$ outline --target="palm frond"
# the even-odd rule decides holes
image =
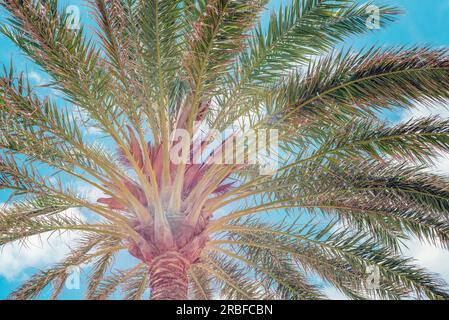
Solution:
[[[43,290],[53,283],[54,285],[52,295],[54,299],[60,294],[71,269],[76,266],[79,266],[88,262],[104,252],[90,252],[99,244],[108,239],[108,237],[103,235],[89,235],[79,240],[79,244],[64,260],[55,266],[46,270],[44,270],[32,276],[29,280],[25,282],[16,290],[10,294],[10,298],[20,300],[36,298]],[[116,247],[112,247],[108,250],[113,251]],[[110,254],[107,251],[106,254]]]
[[[316,300],[324,297],[315,286],[310,284],[304,277],[300,270],[294,265],[289,257],[270,250],[262,250],[256,255],[248,254],[248,252],[239,252],[236,254],[226,249],[212,247],[212,249],[220,252],[248,266],[249,270],[254,271],[256,281],[261,283],[262,290],[261,297],[268,299],[295,300]]]
[[[369,15],[368,9],[374,3],[368,2],[360,5],[353,1],[349,0],[330,1],[326,0],[294,0],[291,5],[284,8],[281,6],[277,14],[272,14],[266,33],[260,25],[249,42],[249,50],[242,53],[239,63],[241,64],[243,74],[252,80],[264,84],[279,75],[287,75],[289,70],[299,64],[310,61],[310,56],[323,54],[345,38],[350,35],[366,33],[369,29],[365,26]],[[387,6],[380,6],[379,10],[381,19],[380,23],[383,27],[387,22],[391,22],[400,11],[396,8]]]
[[[193,28],[193,34],[189,36],[189,53],[186,57],[184,63],[190,77],[194,89],[198,91],[205,91],[209,94],[216,84],[216,80],[222,76],[235,56],[244,49],[243,43],[246,36],[246,32],[253,27],[258,14],[263,8],[267,1],[263,0],[259,1],[217,0],[211,2],[205,7],[205,11],[199,18]]]
[[[299,163],[314,161],[320,158],[324,161],[335,162],[346,157],[351,158],[369,159],[367,158],[382,159],[410,160],[420,164],[433,164],[438,155],[448,151],[449,124],[446,120],[431,117],[413,120],[393,126],[370,120],[358,119],[344,127],[338,126],[331,126],[321,129],[322,139],[314,140],[315,150],[309,156],[297,158]]]
[[[271,116],[272,122],[276,123],[288,119],[289,123],[296,121],[301,123],[308,119],[313,119],[314,115],[319,115],[321,121],[336,122],[341,115],[368,114],[376,110],[395,107],[412,107],[417,103],[443,103],[449,96],[448,90],[439,85],[448,81],[449,73],[449,61],[446,49],[431,49],[424,47],[418,47],[407,49],[397,47],[385,50],[373,48],[364,53],[355,54],[342,51],[320,59],[310,65],[307,72],[303,74],[299,71],[290,76],[283,86],[278,89],[275,114]]]
[[[122,112],[121,105],[114,102],[114,97],[119,96],[111,94],[112,83],[110,74],[104,68],[99,51],[94,45],[92,39],[87,39],[82,25],[77,31],[67,28],[70,13],[66,10],[58,11],[58,0],[46,1],[44,5],[31,0],[12,0],[2,2],[2,6],[11,14],[8,18],[9,27],[3,26],[0,31],[9,38],[32,59],[38,65],[52,77],[54,81],[51,85],[63,93],[66,100],[87,112],[98,128],[110,134],[112,138],[119,139],[121,128],[118,124],[114,131],[110,129],[116,126]]]
[[[237,226],[231,233],[228,240],[217,240],[211,242],[221,245],[229,244],[233,251],[243,257],[257,255],[256,262],[268,251],[277,251],[282,252],[291,258],[295,257],[305,270],[313,271],[332,283],[338,283],[337,287],[344,287],[363,296],[378,295],[384,298],[403,298],[409,296],[421,298],[440,298],[444,299],[447,295],[444,282],[424,270],[414,266],[409,259],[402,258],[363,234],[356,234],[343,230],[337,230],[334,222],[325,227],[320,227],[308,221],[298,232],[291,226],[285,227],[272,225],[266,226],[253,224],[253,231],[246,220],[241,231]],[[367,266],[376,266],[380,269],[381,279],[380,289],[370,293],[365,287],[361,276],[365,275]],[[334,269],[330,272],[325,269],[328,262]]]
[[[209,300],[213,299],[213,295],[214,291],[212,287],[212,280],[209,274],[194,265],[189,271],[189,279],[190,285],[189,292],[191,300]]]
[[[230,123],[246,114],[239,109],[247,110],[250,103],[249,97],[255,97],[259,99],[265,95],[266,88],[282,82],[282,76],[287,76],[300,65],[308,65],[318,55],[322,55],[345,38],[351,35],[364,33],[370,30],[366,26],[366,22],[369,16],[369,9],[373,2],[367,2],[362,4],[349,0],[330,1],[326,0],[294,0],[290,6],[280,7],[279,12],[272,14],[266,31],[260,25],[249,38],[247,50],[242,51],[232,73],[228,77],[226,81],[232,84],[229,92],[224,92],[224,98],[219,97],[220,110],[214,125],[219,125],[221,120]],[[378,6],[381,26],[394,20],[396,15],[400,13],[399,9],[389,6]]]
[[[146,266],[142,266],[139,271],[133,274],[122,286],[122,290],[125,295],[124,298],[126,300],[140,300],[144,298],[144,294],[149,288],[149,279],[150,281],[148,269]]]
[[[219,294],[221,299],[233,299],[240,300],[257,299],[260,295],[258,283],[246,276],[246,270],[240,265],[228,259],[224,256],[219,254],[208,254],[202,258],[201,262],[196,264],[196,266],[211,275],[220,286],[220,290]]]
[[[449,226],[446,206],[448,199],[446,178],[423,171],[418,167],[388,162],[354,160],[340,158],[339,162],[321,163],[316,164],[312,161],[307,165],[294,166],[279,174],[278,178],[258,183],[258,188],[247,193],[240,198],[246,198],[253,195],[255,200],[243,209],[235,211],[213,223],[210,228],[214,230],[227,221],[247,216],[270,212],[274,215],[284,215],[277,212],[295,208],[314,215],[326,213],[337,217],[350,228],[368,232],[379,241],[398,251],[400,243],[412,235],[423,241],[447,248]]]
[[[126,270],[113,270],[110,275],[104,278],[99,284],[96,289],[96,291],[92,298],[96,300],[104,300],[111,296],[118,290],[119,286],[128,281],[136,274],[142,274],[143,270],[146,270],[145,265],[141,263],[131,268]]]
[[[101,281],[105,276],[105,275],[111,267],[114,261],[115,255],[113,251],[104,255],[98,258],[93,265],[90,277],[88,281],[88,287],[86,293],[86,299],[92,299]]]

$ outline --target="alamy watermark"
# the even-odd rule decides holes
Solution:
[[[80,28],[80,9],[78,6],[74,5],[70,5],[65,9],[67,16],[67,28],[70,30],[79,30]]]
[[[368,29],[372,30],[376,29],[380,29],[381,26],[380,21],[380,9],[378,6],[374,5],[368,5],[366,9],[366,14],[368,14],[368,17],[366,21],[366,25]]]
[[[172,135],[172,147],[170,151],[170,160],[174,165],[185,164],[231,165],[254,165],[258,167],[260,175],[274,175],[278,169],[279,163],[279,145],[278,141],[279,137],[278,130],[272,129],[251,129],[238,133],[238,130],[226,130],[222,133],[217,130],[210,129],[205,132],[202,131],[193,137],[184,129],[176,129]]]
[[[79,266],[71,266],[66,269],[67,277],[65,283],[65,285],[66,289],[71,290],[79,290],[80,288],[80,275],[81,271]]]
[[[368,290],[378,290],[380,287],[380,270],[378,266],[367,266],[366,271],[367,275],[368,275],[366,279],[365,280],[365,288]]]

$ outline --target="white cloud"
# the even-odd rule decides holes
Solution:
[[[414,240],[407,243],[408,248],[404,250],[404,254],[413,258],[416,260],[416,264],[427,269],[428,270],[438,274],[449,284],[449,251],[427,244],[421,244],[418,240]]]
[[[0,277],[3,277],[10,281],[21,279],[26,277],[25,271],[29,268],[42,268],[57,262],[63,258],[70,250],[70,246],[79,235],[75,232],[65,232],[60,234],[48,232],[41,235],[32,236],[27,239],[25,246],[18,241],[3,246],[0,250]],[[71,217],[82,218],[82,214],[76,209],[69,209],[63,214]]]
[[[324,293],[327,297],[328,299],[333,300],[348,300],[348,298],[337,289],[335,287],[331,286],[325,289],[324,288]]]
[[[435,103],[427,105],[419,104],[412,109],[405,111],[402,116],[403,120],[408,120],[412,118],[418,118],[432,116],[439,116],[442,118],[449,118],[449,100],[445,103]]]
[[[418,104],[412,109],[408,110],[402,114],[401,118],[402,122],[407,121],[411,119],[415,119],[432,116],[438,116],[444,119],[449,119],[449,100],[445,103],[441,103],[439,104],[435,103],[428,105]],[[436,165],[429,169],[438,173],[442,173],[449,174],[449,154],[440,156],[436,159],[435,164]]]
[[[32,273],[36,272],[40,268],[44,268],[63,259],[70,251],[70,246],[73,245],[80,235],[78,232],[48,232],[43,234],[30,237],[26,239],[25,245],[17,241],[8,244],[0,248],[0,277],[3,277],[9,281],[16,280],[25,280],[28,276],[27,269],[33,268]],[[96,202],[97,199],[105,196],[103,192],[91,186],[84,184],[80,184],[77,188],[79,192],[85,195],[89,201]],[[72,208],[59,214],[84,221],[88,221],[88,216],[77,209]],[[0,207],[4,206],[0,202]]]
[[[408,248],[404,250],[405,255],[409,256],[415,259],[418,265],[438,274],[449,284],[449,252],[428,244],[423,244],[416,240],[411,240],[406,244]],[[420,104],[414,108],[403,113],[401,121],[406,121],[412,119],[416,119],[431,116],[438,116],[444,119],[449,119],[449,100],[448,102],[439,104],[434,103],[434,104],[427,106]],[[449,174],[449,153],[438,157],[435,162],[435,166],[429,169],[430,170],[438,173]]]
[[[28,78],[35,83],[35,84],[40,85],[42,84],[44,80],[40,74],[35,71],[32,71],[28,73]]]
[[[85,110],[75,105],[72,105],[72,110],[74,110],[73,115],[73,121],[75,121],[79,127],[81,124],[82,126],[85,130],[87,134],[92,135],[97,135],[101,133],[100,129],[89,124],[91,117],[91,115]]]
[[[77,189],[79,193],[86,197],[88,201],[95,203],[99,198],[102,198],[107,197],[104,192],[99,189],[87,184],[81,184]]]
[[[438,275],[449,284],[449,251],[428,244],[424,244],[417,240],[411,240],[406,243],[407,248],[403,248],[403,255],[406,257],[410,257],[414,259],[414,264]],[[329,299],[334,300],[345,300],[347,299],[339,290],[332,286],[329,286],[324,289],[324,292]]]
[[[444,155],[439,157],[438,157],[435,162],[435,166],[431,169],[434,169],[435,171],[435,172],[443,174],[449,174],[449,155]]]

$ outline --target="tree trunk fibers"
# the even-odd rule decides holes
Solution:
[[[149,267],[150,278],[151,300],[183,300],[187,299],[188,283],[188,278],[187,274],[189,263],[182,255],[175,251],[171,251],[154,258]]]

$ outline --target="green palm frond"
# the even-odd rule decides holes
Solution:
[[[195,266],[189,270],[190,289],[189,291],[192,300],[209,300],[213,299],[213,295],[214,291],[212,287],[212,277],[207,273]]]
[[[97,287],[95,293],[92,298],[96,300],[105,300],[116,292],[120,286],[127,282],[137,274],[142,274],[146,269],[145,264],[141,263],[127,270],[113,270],[110,275],[109,275],[102,280]],[[142,280],[142,277],[139,278]]]
[[[193,33],[188,41],[189,45],[190,53],[185,60],[186,67],[196,90],[203,90],[210,91],[215,83],[216,79],[221,76],[237,53],[244,49],[243,43],[246,37],[245,33],[253,27],[258,14],[263,8],[267,1],[263,0],[259,1],[218,0],[209,2],[202,16],[200,16],[193,28]]]
[[[143,2],[138,17],[142,30],[141,40],[142,44],[141,52],[146,62],[150,68],[147,75],[154,78],[154,89],[163,89],[159,87],[159,81],[163,82],[165,87],[169,86],[168,81],[173,81],[173,73],[179,71],[180,67],[181,50],[184,45],[181,40],[182,32],[186,29],[188,24],[180,19],[183,12],[181,9],[181,1],[178,0],[169,2],[165,1],[152,0]],[[160,79],[161,75],[164,78]]]
[[[105,275],[109,270],[114,261],[115,253],[111,252],[104,255],[98,258],[93,265],[89,281],[88,282],[89,284],[86,293],[86,299],[92,299],[101,281],[105,276]]]
[[[246,271],[244,267],[220,254],[209,254],[203,257],[201,262],[197,266],[212,276],[218,284],[220,288],[220,298],[223,299],[250,300],[260,298],[260,292],[259,284],[254,280],[246,276]]]
[[[92,114],[100,115],[98,109],[92,106],[92,99],[89,104],[84,98],[93,98],[93,93],[98,92],[103,88],[105,77],[105,72],[98,68],[99,56],[91,41],[85,39],[83,27],[78,30],[67,30],[68,13],[58,12],[57,6],[58,2],[54,0],[46,1],[42,10],[41,4],[34,1],[2,1],[2,6],[11,13],[9,20],[11,28],[2,27],[2,32],[8,37],[31,58],[35,60],[39,65],[55,79],[55,84],[75,103],[84,107],[91,107]],[[88,92],[86,85],[90,87]]]
[[[423,270],[413,266],[408,259],[404,259],[384,247],[379,247],[378,243],[363,234],[354,234],[348,231],[336,229],[335,222],[321,229],[311,222],[306,222],[299,232],[295,232],[291,225],[284,227],[280,225],[262,225],[246,221],[242,226],[238,224],[230,228],[228,239],[212,241],[212,243],[220,245],[230,245],[233,251],[242,257],[253,257],[254,261],[260,262],[269,251],[278,251],[300,263],[304,270],[314,272],[333,284],[338,288],[368,296],[374,296],[379,295],[384,298],[402,298],[408,295],[421,298],[447,298],[447,293],[440,289],[441,283],[437,278]],[[380,268],[381,280],[380,289],[374,292],[369,292],[362,281],[368,266],[376,266]]]
[[[366,22],[369,16],[369,9],[373,2],[368,2],[361,5],[347,0],[332,1],[324,0],[294,0],[290,6],[280,7],[279,12],[271,15],[270,21],[265,31],[260,24],[248,41],[248,49],[241,53],[232,73],[226,81],[232,85],[229,93],[223,92],[225,96],[220,103],[222,109],[219,114],[219,120],[222,116],[229,121],[233,121],[244,115],[244,113],[234,111],[236,105],[244,107],[249,104],[248,96],[264,96],[264,90],[267,86],[279,83],[281,77],[289,74],[300,65],[306,65],[312,60],[314,56],[321,55],[350,35],[365,33],[370,30],[366,27]],[[396,15],[401,12],[396,8],[387,6],[378,6],[380,18],[379,24],[383,25],[394,20]],[[214,124],[219,125],[218,119]]]
[[[95,251],[94,249],[100,244],[107,242],[117,244],[117,239],[109,238],[103,235],[88,235],[79,241],[79,245],[61,262],[55,266],[46,270],[44,270],[32,276],[29,280],[25,282],[16,290],[10,295],[10,298],[19,300],[36,298],[47,287],[52,284],[54,285],[54,290],[52,293],[52,298],[56,298],[61,292],[72,268],[77,267],[87,263],[96,257],[104,254],[108,255],[115,250],[118,250],[117,246],[110,247],[105,251]]]
[[[125,294],[124,299],[127,300],[140,300],[144,298],[144,294],[149,288],[149,275],[146,267],[144,265],[139,271],[135,273],[123,284],[122,289],[123,293]]]
[[[19,202],[14,202],[0,211],[0,216],[2,220],[17,219],[23,218],[30,219],[42,216],[46,216],[49,217],[67,210],[74,208],[70,203],[44,195],[37,197],[33,198],[24,200]]]
[[[264,84],[272,79],[273,75],[287,75],[289,70],[296,67],[300,63],[309,62],[312,55],[319,55],[328,50],[349,35],[365,33],[370,30],[365,26],[369,15],[368,9],[374,3],[370,2],[359,5],[351,1],[343,0],[336,1],[320,0],[310,0],[304,1],[294,0],[291,5],[284,8],[280,8],[278,14],[272,14],[266,33],[261,26],[255,31],[255,37],[250,39],[249,50],[244,52],[239,61],[242,66],[243,74],[252,80]],[[394,7],[380,6],[379,9],[382,25],[393,20],[400,11]]]
[[[42,162],[64,172],[72,175],[75,173],[73,168],[81,169],[87,174],[105,182],[111,174],[123,175],[117,165],[116,159],[106,152],[101,144],[97,143],[87,142],[81,130],[86,129],[85,124],[78,125],[74,111],[58,107],[49,97],[44,100],[39,99],[36,94],[30,93],[31,88],[26,89],[25,79],[19,74],[17,83],[14,87],[15,71],[11,68],[10,72],[0,79],[3,103],[7,108],[0,110],[0,145],[4,149],[27,156],[28,161]]]
[[[424,47],[419,47],[408,49],[398,47],[385,50],[373,48],[364,53],[338,52],[311,63],[304,75],[300,70],[290,76],[280,88],[275,89],[277,98],[274,122],[283,120],[305,122],[317,115],[321,121],[336,122],[341,115],[367,114],[383,108],[400,107],[413,107],[414,102],[427,104],[431,102],[442,103],[449,95],[448,89],[439,85],[448,81],[449,73],[449,62],[446,49],[431,49]]]
[[[300,270],[295,266],[290,257],[277,254],[278,252],[267,249],[262,250],[256,255],[241,251],[236,254],[225,249],[213,247],[213,249],[223,253],[242,263],[255,272],[255,279],[261,283],[263,288],[262,297],[266,299],[299,300],[313,300],[322,299],[323,296],[315,286],[310,284],[303,276]]]
[[[15,0],[2,2],[2,6],[10,13],[9,23],[10,27],[3,26],[0,31],[9,38],[31,58],[38,65],[53,78],[52,87],[62,92],[67,101],[85,111],[89,116],[95,127],[107,133],[117,142],[123,143],[124,135],[122,126],[118,124],[116,119],[122,115],[124,104],[116,100],[122,96],[118,94],[111,94],[111,89],[116,87],[110,73],[105,70],[99,51],[94,45],[92,39],[88,39],[82,26],[77,30],[72,30],[67,27],[69,15],[66,10],[58,11],[58,0],[46,1],[43,7],[39,3],[29,0],[23,1]],[[116,93],[121,92],[116,88]]]
[[[407,159],[419,164],[432,163],[437,155],[448,151],[449,126],[447,120],[432,117],[413,120],[393,126],[371,120],[357,119],[345,126],[331,126],[320,129],[322,136],[314,141],[315,150],[308,155],[299,155],[297,162],[302,163],[321,160],[336,163],[342,159],[351,158],[367,159],[371,157],[375,159],[386,159],[393,158],[399,160]]]
[[[46,177],[41,175],[37,167],[33,165],[25,163],[19,163],[15,157],[10,152],[0,157],[0,190],[12,190],[12,196],[35,196],[48,195],[63,201],[70,202],[73,207],[81,207],[88,208],[107,219],[111,219],[123,223],[127,218],[114,212],[105,210],[100,206],[93,204],[86,200],[75,191],[71,190],[71,188],[66,186],[62,186],[60,179],[56,179],[56,181],[52,181],[51,177]]]
[[[67,213],[72,207],[57,200],[39,197],[30,201],[15,202],[11,207],[5,209],[0,212],[0,245],[16,242],[26,245],[29,238],[36,235],[41,236],[45,234],[61,234],[67,232],[93,233],[94,234],[116,236],[121,237],[123,234],[115,227],[108,223],[88,223],[81,217]],[[30,206],[33,206],[31,210]]]
[[[219,227],[223,222],[245,216],[263,213],[269,211],[276,215],[276,210],[295,208],[306,211],[313,215],[324,213],[336,216],[348,227],[372,233],[373,237],[397,250],[401,242],[409,238],[410,234],[422,240],[447,248],[449,232],[447,209],[448,194],[445,178],[423,171],[419,168],[396,164],[373,161],[366,162],[342,160],[337,164],[333,163],[293,167],[274,180],[270,180],[264,189],[264,183],[259,183],[260,189],[246,193],[249,195],[256,195],[256,203],[221,218],[215,224]],[[314,179],[303,179],[304,176],[310,176],[312,171]],[[214,230],[214,223],[210,229]]]

